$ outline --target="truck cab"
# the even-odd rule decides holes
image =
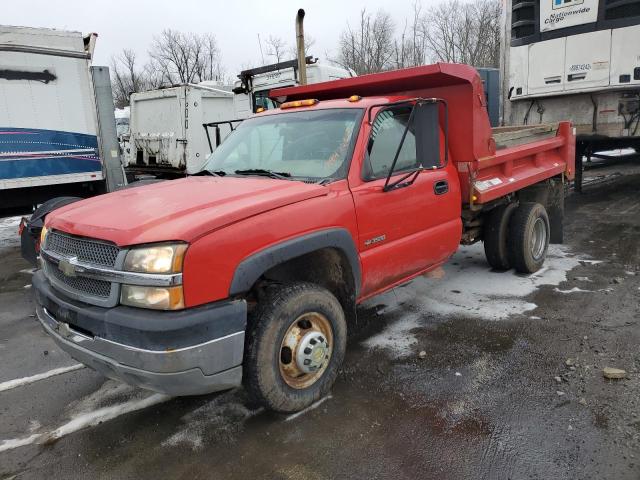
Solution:
[[[278,99],[278,108],[266,110],[241,123],[209,157],[199,175],[113,193],[60,208],[48,216],[42,233],[41,270],[34,275],[38,317],[47,332],[73,357],[112,378],[171,395],[202,394],[244,385],[252,399],[275,411],[299,411],[328,394],[345,355],[348,324],[357,316],[356,306],[364,300],[444,264],[461,243],[484,242],[488,261],[494,268],[531,273],[542,267],[550,240],[560,240],[564,181],[572,176],[574,131],[565,123],[544,129],[542,137],[527,131],[491,132],[480,77],[475,69],[462,65],[439,64],[272,91],[269,98]]]
[[[272,89],[299,85],[297,60],[292,60],[241,71],[234,85],[234,106],[237,118],[245,118],[255,113],[259,109],[266,109],[277,108],[277,99],[270,98],[269,94]],[[306,59],[307,71],[307,82],[311,84],[352,77],[355,73],[336,66],[317,63],[318,61],[309,55]]]

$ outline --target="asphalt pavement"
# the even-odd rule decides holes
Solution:
[[[640,215],[640,174],[635,166],[619,165],[593,173],[583,195],[572,194],[567,200],[566,245],[552,247],[545,269],[531,277],[490,271],[483,258],[481,245],[461,249],[446,267],[367,302],[359,308],[357,324],[351,325],[347,357],[331,395],[301,414],[284,416],[252,408],[241,389],[203,397],[169,398],[108,380],[80,365],[55,346],[35,320],[30,266],[19,257],[14,218],[0,221],[0,480],[53,478],[132,479],[152,478],[311,479],[353,478],[522,479],[640,479]],[[603,376],[604,367],[625,369],[625,379],[612,380]]]

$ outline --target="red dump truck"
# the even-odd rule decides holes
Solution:
[[[112,193],[74,203],[49,214],[42,234],[41,269],[34,276],[38,317],[48,333],[73,357],[109,377],[171,395],[202,394],[244,385],[251,397],[273,410],[287,412],[300,410],[327,394],[336,378],[345,353],[347,328],[360,302],[444,264],[461,244],[483,241],[489,264],[498,269],[513,269],[526,274],[538,270],[544,261],[549,241],[562,242],[563,186],[573,177],[574,134],[570,123],[490,129],[481,81],[475,69],[464,65],[439,64],[272,91],[271,96],[281,107],[255,115],[241,124],[210,157],[200,175]]]

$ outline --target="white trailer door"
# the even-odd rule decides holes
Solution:
[[[615,85],[640,84],[640,25],[612,30],[611,56],[610,77],[610,85]]]
[[[528,46],[510,47],[509,86],[509,90],[508,94],[510,99],[515,99],[527,95],[528,91],[527,87],[528,77],[528,56],[529,50]]]
[[[570,36],[566,38],[565,75],[565,90],[570,91],[596,87],[609,86],[609,70],[610,64],[609,60],[611,52],[611,29]]]
[[[528,94],[530,95],[557,92],[563,91],[564,83],[565,48],[566,38],[560,38],[532,44],[529,47],[528,78]]]

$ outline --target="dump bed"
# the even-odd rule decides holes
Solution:
[[[530,185],[561,175],[573,179],[575,140],[573,129],[569,122],[561,122],[554,126],[538,126],[510,127],[492,130],[487,116],[486,101],[480,76],[474,68],[466,65],[440,63],[407,69],[386,72],[304,86],[277,89],[270,92],[270,97],[280,101],[313,98],[320,100],[346,99],[352,95],[358,95],[363,97],[420,98],[438,98],[444,100],[448,113],[448,122],[446,126],[444,107],[440,110],[440,124],[444,131],[448,131],[450,160],[455,162],[460,179],[463,204],[488,202]]]

